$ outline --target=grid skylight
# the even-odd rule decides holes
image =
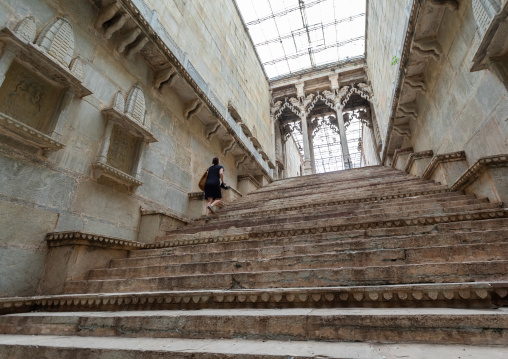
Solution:
[[[271,79],[308,69],[365,55],[365,0],[236,0],[267,75]]]

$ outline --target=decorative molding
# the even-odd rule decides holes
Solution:
[[[61,149],[65,147],[65,145],[57,141],[51,137],[3,113],[0,113],[0,132],[10,137],[14,137],[24,143],[42,150],[44,155]]]
[[[394,168],[395,168],[397,162],[400,155],[413,152],[413,148],[411,147],[407,147],[409,148],[399,149],[395,150],[393,158],[391,167]]]
[[[68,232],[58,232],[48,233],[45,238],[45,239],[49,248],[64,246],[79,245],[94,247],[99,247],[111,249],[137,250],[143,248],[144,244],[138,242],[125,240],[117,238],[79,232],[72,231]]]
[[[5,39],[15,46],[20,49],[20,55],[18,56],[22,61],[27,62],[39,73],[46,78],[57,83],[64,88],[70,88],[74,90],[79,98],[90,95],[92,92],[82,84],[82,79],[79,78],[80,72],[73,65],[73,71],[59,61],[60,59],[53,57],[52,53],[48,53],[39,46],[26,41],[26,37],[18,37],[18,34],[7,28],[0,29],[0,39]],[[83,70],[84,63],[79,65]],[[68,60],[67,55],[65,55],[65,61]],[[69,64],[72,62],[69,58]]]
[[[210,142],[213,137],[213,136],[218,134],[218,133],[221,128],[221,123],[219,122],[215,122],[217,123],[213,123],[206,126],[204,130],[204,134],[205,138]]]
[[[97,161],[92,163],[93,175],[94,179],[98,179],[102,177],[107,177],[119,183],[126,185],[131,189],[141,186],[143,182],[130,175],[123,172],[107,164],[102,162]]]
[[[461,191],[474,182],[487,170],[491,168],[508,167],[508,154],[502,154],[498,155],[483,157],[478,160],[460,177],[457,180],[451,187],[450,190],[455,191]]]
[[[136,133],[137,137],[141,137],[147,142],[159,142],[150,131],[149,129],[144,126],[127,114],[119,111],[116,107],[105,109],[101,111],[111,120],[130,131]],[[145,116],[142,116],[145,118],[144,122],[148,124],[149,120],[148,121],[149,117],[145,112]]]
[[[202,101],[198,98],[195,98],[195,99],[188,101],[184,103],[184,110],[183,114],[185,119],[189,120],[198,113],[201,109],[203,105]]]
[[[37,40],[36,44],[45,52],[68,69],[72,59],[74,51],[74,35],[72,26],[67,18],[63,17],[59,17],[46,26],[42,31]]]
[[[496,307],[492,301],[494,297],[506,298],[508,286],[505,282],[475,282],[473,283],[448,283],[374,286],[354,286],[311,288],[290,288],[234,290],[162,291],[152,293],[148,292],[136,293],[67,294],[26,297],[0,298],[0,314],[34,311],[50,311],[56,308],[61,311],[113,310],[120,307],[125,310],[180,308],[185,309],[200,308],[204,304],[227,308],[233,305],[241,305],[249,308],[255,303],[269,303],[273,305],[290,305],[298,307],[312,307],[325,304],[339,306],[356,305],[374,307],[417,307],[430,305],[440,307],[458,306],[486,308]]]
[[[416,160],[433,157],[433,151],[431,150],[426,150],[428,151],[423,151],[411,153],[408,158],[404,169],[405,172],[408,173]]]
[[[204,192],[189,192],[188,195],[189,200],[204,200]]]
[[[443,51],[441,47],[436,38],[425,38],[423,39],[415,40],[413,43],[413,50],[419,55],[423,57],[429,57],[436,61],[440,61],[443,54]]]
[[[423,179],[427,179],[431,178],[438,165],[442,163],[460,161],[466,161],[466,153],[463,151],[457,151],[459,152],[444,153],[440,155],[436,155],[431,159],[429,164],[423,173],[422,176]]]

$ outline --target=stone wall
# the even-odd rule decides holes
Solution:
[[[199,0],[170,0],[166,1],[152,0],[146,0],[147,4],[158,12],[157,18],[163,24],[180,48],[187,54],[189,59],[203,78],[217,95],[222,103],[233,106],[254,136],[258,139],[267,155],[275,162],[273,143],[271,139],[269,110],[270,102],[269,84],[238,12],[232,0],[203,1]]]
[[[401,57],[401,51],[404,39],[404,31],[408,16],[407,5],[412,1],[404,0],[379,1],[371,0],[367,0],[366,63],[367,61],[367,75],[372,84],[374,95],[374,108],[383,141],[386,134],[394,90],[394,86],[397,79],[399,67],[399,63],[392,63],[395,55],[399,60]]]
[[[60,16],[65,16],[73,31],[73,58],[79,56],[83,61],[82,86],[92,93],[82,98],[70,95],[53,105],[60,125],[57,141],[65,147],[44,155],[0,132],[0,282],[0,296],[32,295],[42,273],[46,252],[45,234],[54,231],[80,231],[130,240],[137,240],[141,207],[157,209],[184,219],[188,208],[188,193],[198,191],[197,183],[214,156],[218,155],[226,169],[225,182],[236,187],[238,172],[234,157],[230,154],[222,157],[221,141],[208,141],[203,134],[205,128],[199,120],[183,118],[184,108],[180,95],[170,87],[158,91],[153,86],[154,73],[140,53],[129,58],[117,50],[119,39],[115,33],[109,41],[93,26],[99,10],[92,1],[22,1],[0,0],[0,27],[14,30],[19,22],[28,16],[33,16],[38,38],[45,26]],[[146,110],[145,122],[137,127],[149,131],[157,141],[144,145],[145,150],[131,152],[135,158],[141,152],[139,171],[133,170],[143,185],[133,189],[95,177],[92,165],[100,155],[107,136],[108,116],[103,111],[111,106],[115,94],[120,90],[126,97],[136,87],[143,91]],[[248,71],[244,68],[255,61],[247,56],[242,56],[247,64],[233,62],[236,53],[225,58],[230,69],[225,80],[218,71],[207,78],[214,90],[228,97],[237,92],[235,86],[228,87],[229,83],[241,83],[244,92],[253,93],[249,104],[246,95],[238,97],[238,108],[244,109],[246,119],[255,124],[265,147],[271,143],[266,137],[270,130],[268,126],[268,85],[258,68]],[[182,47],[193,57],[202,74],[206,77],[204,40],[190,41],[198,23],[190,25],[194,10],[187,10],[182,27],[190,26],[193,30],[189,33],[181,32]],[[18,63],[13,41],[0,38],[0,79],[9,78],[9,57],[14,56],[14,64]],[[225,1],[219,9],[208,15],[220,19],[222,15],[235,17],[230,23],[239,24],[232,2]],[[29,78],[44,78],[44,74],[23,65]],[[134,161],[129,165],[136,167],[138,161],[120,153],[119,160]],[[230,32],[223,28],[221,37]],[[246,73],[248,78],[235,78]],[[31,48],[31,43],[19,45]],[[0,108],[0,112],[6,109],[5,103]],[[240,37],[246,38],[242,28]],[[209,16],[206,21],[213,22]]]
[[[302,159],[300,153],[294,140],[291,135],[287,140],[285,144],[285,149],[286,153],[285,160],[285,165],[284,178],[288,178],[292,177],[301,176],[302,174]]]

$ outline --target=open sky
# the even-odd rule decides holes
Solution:
[[[365,13],[365,0],[236,0],[249,31],[267,75],[271,79],[314,67],[332,63],[350,58],[364,55]]]

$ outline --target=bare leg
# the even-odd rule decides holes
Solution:
[[[211,203],[212,207],[214,207],[222,202],[222,199],[216,199],[216,200],[212,202],[214,203]]]
[[[213,198],[208,198],[207,201],[208,201],[205,205],[206,211],[206,215],[207,217],[210,216],[210,208],[209,210],[208,205],[211,205],[213,201]]]

